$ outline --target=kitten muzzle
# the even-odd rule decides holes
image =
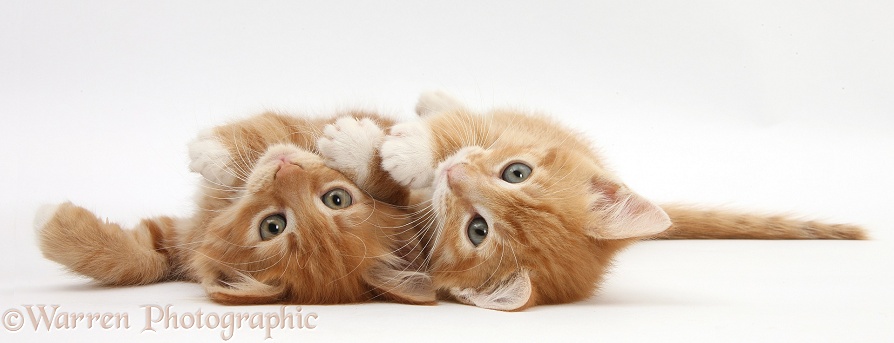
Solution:
[[[455,188],[468,180],[468,175],[465,169],[465,163],[459,163],[461,164],[456,164],[446,169],[448,184],[451,188]]]
[[[282,163],[276,173],[275,177],[278,179],[286,177],[290,175],[297,174],[301,174],[305,172],[303,167],[297,164],[289,163]]]

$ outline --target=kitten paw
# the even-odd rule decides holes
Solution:
[[[435,113],[443,112],[445,111],[464,108],[464,105],[459,101],[443,91],[434,91],[430,92],[426,92],[421,94],[417,102],[415,110],[418,116],[424,116]]]
[[[392,127],[388,136],[386,136],[380,150],[382,161],[382,166],[391,176],[396,181],[402,185],[414,188],[424,188],[430,186],[433,178],[434,170],[433,154],[431,144],[431,135],[425,124],[419,121],[396,124]]]
[[[352,117],[345,117],[337,120],[332,124],[327,125],[323,130],[323,136],[317,140],[317,149],[323,157],[327,166],[340,171],[352,178],[355,183],[362,184],[366,181],[370,174],[370,166],[378,148],[385,136],[384,131],[374,122],[368,118],[358,120]]]
[[[207,130],[200,133],[198,137],[188,144],[190,160],[189,166],[191,171],[199,173],[209,182],[223,186],[234,186],[237,179],[234,169],[230,167],[231,159],[229,150],[222,144],[211,130]]]

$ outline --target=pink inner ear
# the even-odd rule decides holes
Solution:
[[[436,294],[429,275],[415,270],[406,265],[406,261],[404,261],[394,255],[388,255],[388,257],[382,259],[364,275],[364,279],[372,286],[384,292],[387,298],[401,302],[413,304],[430,304],[436,301]]]
[[[464,303],[495,310],[510,311],[521,310],[528,306],[533,305],[530,301],[533,293],[533,287],[527,270],[521,270],[510,277],[497,287],[489,292],[479,292],[471,288],[463,289],[454,288],[450,289],[450,293],[460,301]]]
[[[594,180],[595,191],[601,195],[592,208],[594,220],[588,232],[594,237],[600,239],[621,239],[650,236],[664,231],[671,226],[671,222],[664,210],[650,201],[627,188],[611,182],[599,181]]]

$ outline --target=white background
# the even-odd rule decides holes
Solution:
[[[872,242],[679,241],[641,243],[624,252],[598,295],[580,303],[539,307],[520,313],[503,313],[446,303],[431,307],[378,304],[303,307],[320,315],[316,330],[274,330],[273,338],[301,341],[331,338],[410,341],[453,341],[461,339],[512,341],[565,337],[590,341],[795,341],[882,342],[894,340],[893,222],[891,209],[894,186],[894,11],[888,1],[496,1],[257,2],[115,1],[12,1],[0,2],[0,179],[5,185],[0,192],[0,311],[19,310],[30,304],[58,304],[66,312],[125,312],[131,316],[131,329],[34,330],[30,322],[14,333],[0,326],[0,339],[216,340],[221,331],[204,329],[141,331],[144,324],[143,304],[172,305],[181,312],[276,312],[277,306],[221,307],[206,301],[197,284],[175,283],[116,289],[99,288],[40,257],[30,223],[38,205],[70,200],[114,221],[133,224],[142,216],[190,213],[198,176],[188,173],[185,145],[198,130],[269,109],[321,115],[360,105],[409,119],[418,92],[442,88],[478,108],[507,105],[546,111],[592,138],[627,184],[656,201],[716,205],[859,224],[871,231]],[[262,340],[263,330],[236,331],[234,340]]]

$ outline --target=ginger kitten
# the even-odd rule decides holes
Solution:
[[[404,189],[390,182],[375,158],[358,159],[349,152],[360,151],[371,157],[384,135],[378,125],[389,126],[391,121],[373,114],[356,112],[338,118],[312,119],[268,113],[207,131],[190,144],[191,169],[205,176],[197,195],[198,208],[191,218],[160,217],[143,219],[133,230],[125,230],[117,224],[105,222],[87,210],[67,202],[40,213],[35,223],[44,256],[106,285],[135,285],[171,280],[186,280],[200,283],[214,301],[226,304],[295,303],[304,304],[350,303],[379,299],[415,304],[431,304],[436,300],[429,276],[420,271],[422,259],[414,233],[406,228],[410,219],[406,211],[382,201],[401,202],[405,195]],[[341,171],[326,166],[338,160]]]
[[[397,182],[416,189],[413,203],[421,209],[415,212],[427,249],[429,268],[434,287],[463,303],[496,310],[520,310],[534,305],[573,302],[591,296],[618,251],[641,238],[696,238],[865,239],[862,229],[852,226],[798,221],[780,217],[765,217],[673,206],[661,207],[640,196],[605,167],[600,157],[582,137],[546,117],[508,110],[494,110],[483,115],[475,113],[444,93],[428,93],[421,96],[416,110],[422,119],[394,125],[380,148],[383,166]]]

